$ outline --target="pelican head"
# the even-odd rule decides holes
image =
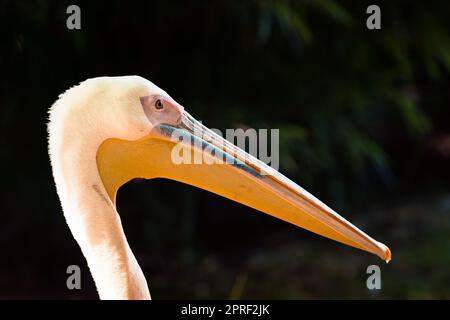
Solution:
[[[165,178],[202,188],[323,236],[377,255],[386,261],[390,261],[390,251],[385,245],[373,239],[339,215],[305,190],[275,170],[221,137],[195,119],[178,103],[164,91],[149,81],[137,76],[93,78],[85,81],[62,94],[50,111],[49,134],[49,148],[54,178],[67,223],[86,258],[101,298],[136,299],[150,298],[146,280],[126,240],[116,208],[116,193],[121,186],[135,178]],[[173,159],[181,151],[192,159],[201,158],[201,163],[179,163]]]

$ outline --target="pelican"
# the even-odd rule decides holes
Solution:
[[[166,178],[204,189],[331,239],[372,253],[387,261],[392,257],[389,248],[373,239],[339,215],[305,190],[275,170],[219,136],[188,114],[180,104],[153,83],[139,76],[122,76],[118,77],[100,77],[87,80],[61,94],[49,110],[48,137],[49,152],[54,180],[66,221],[86,260],[95,283],[100,299],[151,299],[146,279],[127,241],[116,206],[116,193],[121,186],[135,178]],[[220,156],[234,161],[206,161],[200,164],[176,164],[172,158],[174,148],[181,143],[193,155],[212,160]],[[204,152],[206,147],[215,152]],[[191,138],[194,143],[180,137]]]

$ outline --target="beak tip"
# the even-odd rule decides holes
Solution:
[[[381,243],[378,243],[378,246],[380,250],[378,254],[377,255],[382,259],[388,263],[391,261],[391,252],[389,248],[385,245]]]

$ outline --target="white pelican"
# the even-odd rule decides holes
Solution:
[[[213,135],[212,131],[202,126],[165,92],[149,81],[138,76],[102,77],[89,79],[61,94],[49,111],[49,151],[55,183],[67,224],[85,256],[101,299],[150,299],[150,294],[145,277],[127,242],[115,204],[117,190],[124,184],[134,178],[167,178],[198,187],[225,197],[321,235],[377,255],[386,261],[390,261],[390,250],[383,244],[374,240],[296,184],[263,163],[223,139]],[[192,155],[215,160],[219,155],[235,160],[231,163],[195,164],[175,164],[171,159],[171,151],[180,142],[172,137],[174,132],[202,143],[188,143],[184,145]],[[213,153],[201,153],[203,147],[208,147]],[[194,131],[194,125],[203,129]],[[262,175],[264,171],[271,174]]]

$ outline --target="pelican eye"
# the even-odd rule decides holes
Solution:
[[[162,102],[161,99],[157,99],[155,102],[155,107],[157,110],[161,110],[165,107],[164,106]]]

